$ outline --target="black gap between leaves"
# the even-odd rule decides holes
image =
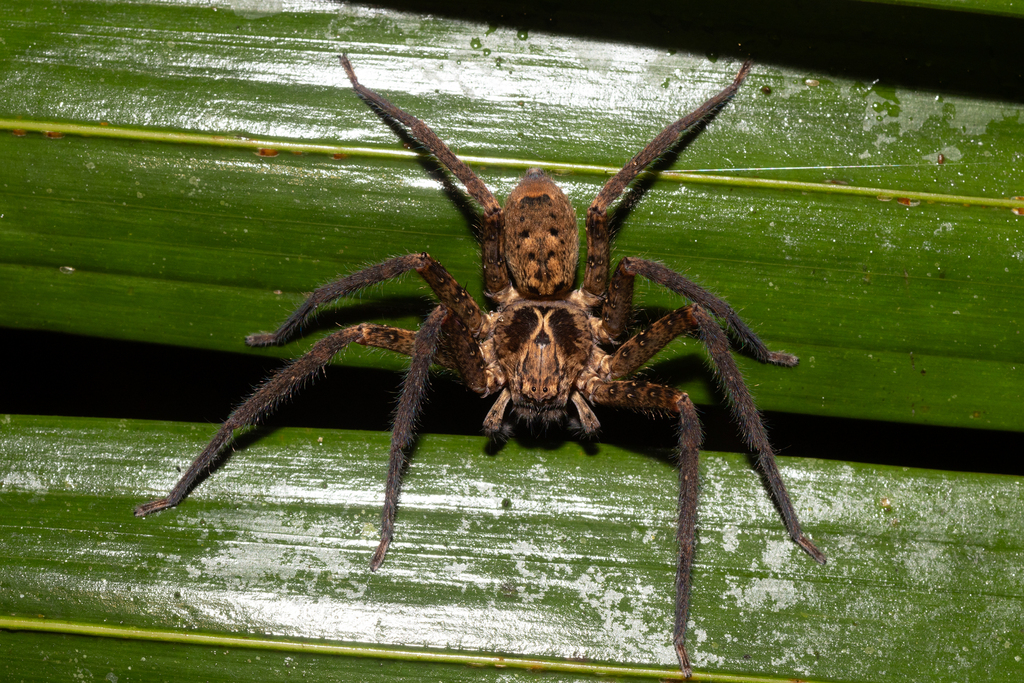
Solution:
[[[0,413],[162,420],[210,423],[210,433],[255,386],[282,363],[282,359],[35,331],[3,329],[0,333],[8,364],[0,397]],[[765,413],[771,440],[781,455],[813,457],[887,465],[1018,475],[1024,475],[1020,434],[1014,432],[929,426],[772,412]],[[400,373],[382,370],[335,366],[267,421],[268,426],[387,431],[402,378]],[[452,374],[435,376],[420,423],[419,433],[479,435],[483,419],[494,398],[481,399],[462,386]],[[652,419],[634,413],[597,408],[602,427],[599,441],[631,448],[670,448],[675,440],[672,420]],[[725,405],[700,405],[706,450],[742,452],[746,451]],[[573,438],[566,434],[551,434],[551,438]]]

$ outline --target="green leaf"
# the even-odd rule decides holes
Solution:
[[[0,215],[0,326],[234,352],[298,356],[321,332],[367,319],[413,328],[429,306],[428,291],[415,276],[387,284],[325,316],[308,335],[281,349],[254,352],[241,342],[251,332],[275,328],[315,285],[398,253],[428,250],[483,302],[473,210],[443,188],[434,164],[411,151],[348,88],[336,54],[348,52],[362,81],[428,122],[503,199],[530,164],[549,168],[581,213],[607,177],[665,125],[728,83],[749,53],[755,70],[738,95],[660,174],[642,180],[643,195],[618,231],[613,253],[658,259],[727,298],[770,345],[802,357],[794,370],[739,360],[762,408],[805,415],[1022,431],[1022,235],[1024,138],[1019,61],[1020,21],[977,14],[1021,15],[1015,2],[954,3],[961,13],[867,4],[731,3],[685,10],[606,3],[377,8],[329,3],[64,2],[54,6],[11,0],[0,11]],[[399,541],[380,574],[365,568],[377,527],[385,433],[261,431],[179,509],[142,522],[129,516],[133,503],[164,491],[209,435],[210,426],[14,416],[2,427],[0,603],[3,678],[188,679],[286,678],[300,671],[317,678],[508,678],[507,669],[465,669],[471,655],[556,658],[567,681],[590,675],[591,660],[669,671],[674,478],[666,455],[521,441],[490,457],[468,422],[462,436],[423,435],[402,501]],[[807,460],[783,462],[803,523],[831,558],[818,568],[790,544],[745,455],[706,454],[691,646],[701,671],[838,680],[1011,680],[1020,676],[1020,479]],[[720,402],[711,374],[673,360],[701,353],[696,344],[681,340],[661,355],[653,370],[706,405]],[[398,658],[359,659],[232,641],[247,635],[393,648]],[[338,364],[402,370],[406,360],[353,348]],[[657,287],[639,286],[643,306],[654,314],[682,305]],[[442,651],[454,658],[424,665],[416,653]],[[132,368],[124,390],[146,381],[143,369]],[[177,639],[200,631],[222,640]],[[140,628],[156,642],[131,640]]]
[[[27,626],[54,634],[40,640],[4,633],[0,645],[12,681],[39,664],[39,652],[53,652],[55,672],[90,668],[96,680],[107,672],[83,660],[65,661],[68,648],[79,647],[129,681],[172,666],[168,680],[182,680],[189,669],[171,660],[187,657],[204,676],[237,681],[257,654],[283,670],[325,680],[351,672],[350,657],[304,655],[290,665],[296,642],[387,645],[396,679],[448,675],[454,680],[496,677],[494,669],[464,671],[460,665],[502,665],[485,653],[528,658],[530,668],[560,670],[534,658],[562,658],[572,677],[596,672],[606,662],[637,668],[636,676],[670,677],[675,662],[670,642],[673,597],[675,476],[669,452],[641,454],[610,446],[510,444],[490,455],[481,437],[424,435],[406,477],[395,542],[381,571],[371,574],[366,566],[377,543],[387,434],[274,428],[244,438],[244,446],[178,508],[144,520],[130,516],[133,505],[168,491],[188,457],[206,443],[209,427],[176,423],[6,416],[0,424],[4,512],[0,537],[0,613],[43,617]],[[759,676],[783,673],[816,680],[1011,680],[1019,667],[1024,589],[1019,571],[1024,490],[1018,478],[781,458],[781,469],[809,535],[829,554],[829,565],[819,566],[790,542],[747,456],[705,452],[702,462],[702,504],[690,641],[697,668],[721,672],[715,680],[752,680],[723,676],[730,671]],[[101,655],[62,623],[68,620],[98,627],[80,631],[101,636]],[[431,654],[445,662],[444,673],[416,659]],[[25,629],[26,621],[3,616],[0,628]],[[143,648],[129,641],[146,634],[158,641]],[[271,634],[271,644],[244,639]],[[110,629],[125,643],[109,646]],[[935,637],[948,627],[957,637]]]
[[[126,4],[113,14],[90,3],[71,3],[61,24],[32,21],[34,4],[7,4],[9,72],[0,106],[10,128],[60,130],[61,119],[82,122],[95,137],[46,138],[35,132],[0,138],[5,167],[0,288],[21,293],[3,306],[2,324],[243,352],[245,334],[275,327],[314,285],[397,253],[427,249],[480,299],[479,263],[471,223],[377,117],[348,90],[335,53],[348,50],[364,80],[434,125],[458,153],[476,158],[479,173],[504,197],[525,165],[618,167],[667,122],[728,83],[739,64],[654,48],[634,47],[450,20],[322,6],[247,19],[244,13]],[[1023,147],[1019,105],[763,63],[706,132],[687,146],[674,166],[728,178],[656,180],[618,234],[616,255],[640,254],[679,268],[735,304],[770,344],[801,355],[805,362],[793,372],[747,364],[761,406],[771,410],[944,425],[1020,429],[1022,289],[1014,278],[1024,256],[1019,217],[1011,213]],[[423,297],[422,282],[411,278],[374,292],[370,310],[342,315],[342,320],[378,319],[414,326],[420,306],[388,317],[383,298]],[[567,171],[561,182],[581,212],[605,179],[601,170]],[[153,130],[203,132],[202,145],[151,142]],[[288,145],[330,142],[347,158],[289,154]],[[657,288],[640,292],[647,307],[672,309],[680,302]],[[234,134],[259,138],[240,150],[210,136]],[[818,192],[778,189],[782,181],[810,183]],[[344,362],[378,364],[377,356],[354,352]],[[692,390],[700,403],[717,400],[706,384]],[[258,157],[253,148],[280,146],[278,157]],[[277,353],[294,356],[309,342],[302,339]],[[1002,208],[977,208],[982,201],[1002,203]],[[961,207],[933,201],[944,194]]]

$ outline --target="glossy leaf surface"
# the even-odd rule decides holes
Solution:
[[[385,434],[292,429],[268,430],[244,438],[242,448],[178,508],[144,520],[130,515],[135,503],[164,493],[211,430],[188,424],[6,416],[0,428],[5,513],[0,528],[1,613],[129,628],[386,645],[413,659],[423,648],[469,655],[494,652],[525,657],[557,657],[588,665],[606,662],[671,670],[675,658],[670,646],[674,554],[675,474],[667,453],[637,453],[612,447],[512,442],[493,455],[482,438],[423,436],[406,478],[395,544],[381,570],[370,574],[367,563],[377,540],[387,441]],[[782,671],[813,680],[1010,680],[1020,668],[1019,616],[1024,608],[1022,512],[1024,488],[1018,478],[783,458],[780,465],[806,529],[830,559],[819,567],[790,542],[747,456],[705,452],[690,646],[698,669],[768,675]],[[236,642],[222,665],[233,671],[248,671],[254,654]],[[301,659],[294,672],[345,671],[351,662]],[[7,661],[26,636],[7,634],[0,639]],[[132,659],[110,653],[116,676],[128,675]],[[427,671],[412,664],[388,663],[409,678]],[[156,649],[160,659],[181,656],[181,644]],[[935,637],[950,629],[957,639]]]
[[[434,125],[458,153],[483,159],[477,170],[501,197],[511,190],[522,167],[537,159],[553,168],[581,212],[603,182],[603,174],[573,164],[616,168],[665,124],[729,82],[739,63],[655,48],[638,47],[392,12],[314,4],[257,18],[208,8],[124,5],[115,13],[89,3],[71,3],[60,23],[38,22],[32,5],[12,4],[5,45],[11,57],[0,108],[12,127],[74,120],[128,131],[129,138],[4,136],[3,288],[20,294],[3,307],[4,325],[246,352],[241,340],[255,329],[272,329],[314,285],[397,253],[427,249],[482,299],[471,206],[460,210],[429,171],[401,148],[391,131],[347,89],[335,54],[349,50],[363,80]],[[805,358],[795,371],[749,367],[760,403],[767,409],[935,424],[1021,429],[1022,291],[1016,277],[1024,258],[1020,219],[1006,206],[982,208],[828,194],[831,183],[880,188],[886,199],[917,191],[1004,201],[1023,192],[1016,169],[1024,149],[1019,104],[759,63],[743,91],[701,136],[685,147],[674,166],[733,177],[733,187],[655,180],[621,228],[614,253],[660,259],[732,301],[770,343]],[[413,278],[372,292],[373,304],[346,309],[336,321],[382,319],[413,327],[425,308],[422,283]],[[133,141],[129,132],[135,127],[277,138],[284,152],[268,159],[243,149]],[[329,141],[345,148],[346,159],[288,154],[287,144]],[[811,182],[824,192],[808,193],[742,185],[751,178]],[[666,309],[681,303],[656,288],[640,288],[645,306]],[[702,403],[717,399],[698,385],[693,396]],[[345,363],[380,362],[352,352]],[[281,352],[292,356],[304,346],[300,341]]]
[[[1013,3],[963,3],[958,13],[859,3],[730,3],[719,6],[623,8],[617,4],[366,6],[323,2],[64,2],[54,6],[15,0],[0,6],[0,326],[243,353],[245,334],[274,328],[315,285],[392,255],[427,249],[483,302],[473,210],[349,91],[336,56],[348,52],[363,82],[425,120],[504,198],[529,164],[550,169],[581,213],[607,177],[667,123],[728,83],[749,53],[755,70],[737,97],[656,176],[642,180],[613,252],[661,260],[727,298],[772,347],[800,354],[802,365],[789,371],[740,360],[762,408],[801,415],[1021,431],[1024,237],[1021,232],[1024,150],[1018,20],[969,13],[1016,13]],[[212,431],[211,426],[11,416],[1,428],[0,599],[4,618],[148,628],[166,636],[164,644],[52,633],[0,632],[4,678],[121,680],[277,680],[302,672],[318,680],[507,679],[534,673],[410,661],[424,651],[609,662],[672,670],[669,645],[674,477],[667,454],[523,441],[487,456],[474,417],[451,436],[425,435],[416,451],[400,513],[400,538],[382,573],[365,569],[377,532],[386,433],[261,431],[180,509],[143,522],[129,516],[133,504],[164,491]],[[1014,680],[1020,676],[1020,479],[808,460],[784,460],[784,472],[807,528],[829,555],[830,565],[818,568],[789,543],[745,455],[707,454],[703,472],[702,522],[690,644],[700,671],[829,680]],[[424,284],[410,276],[338,306],[302,338],[272,353],[294,357],[325,331],[369,319],[413,328],[430,306]],[[705,404],[722,403],[696,344],[681,340],[656,359],[653,372]],[[402,661],[253,651],[229,638],[249,634],[396,648]],[[405,359],[352,349],[337,364],[401,370]],[[682,303],[645,284],[637,288],[648,318]],[[147,381],[146,358],[132,358],[120,369],[129,395]],[[227,638],[220,646],[178,643],[170,636],[200,632]],[[981,468],[1005,453],[969,452],[966,465]],[[56,384],[51,390],[97,401],[84,387]],[[576,681],[595,672],[582,668],[557,675]],[[863,450],[875,447],[866,421]]]

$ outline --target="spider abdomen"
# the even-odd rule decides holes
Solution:
[[[509,270],[517,291],[529,298],[539,298],[563,295],[573,288],[577,267],[579,243],[576,215],[564,193],[542,170],[535,168],[529,170],[508,198],[504,210],[504,245]]]

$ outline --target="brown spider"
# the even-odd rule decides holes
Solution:
[[[757,461],[792,539],[821,564],[827,559],[804,535],[781,477],[760,416],[731,354],[729,342],[718,321],[722,320],[759,361],[789,367],[799,363],[795,355],[770,351],[726,303],[662,264],[634,257],[622,258],[609,282],[609,234],[607,210],[637,175],[675,145],[683,131],[713,115],[734,95],[752,67],[748,60],[731,84],[694,111],[668,126],[602,187],[586,214],[587,258],[583,287],[574,290],[578,258],[578,219],[566,196],[540,168],[529,169],[502,208],[477,175],[425,124],[359,83],[346,55],[340,60],[356,93],[383,116],[401,124],[460,181],[483,210],[482,241],[484,275],[488,295],[496,304],[496,311],[486,313],[437,261],[424,252],[397,257],[337,280],[316,290],[276,332],[250,335],[245,342],[252,347],[280,344],[294,334],[322,305],[415,269],[441,300],[416,332],[367,322],[332,333],[316,343],[308,353],[272,375],[224,423],[167,497],[138,506],[134,513],[139,517],[177,505],[211,466],[236,429],[257,423],[327,365],[335,354],[352,342],[411,355],[411,367],[403,385],[392,431],[381,538],[370,564],[371,572],[379,568],[391,543],[403,468],[432,362],[457,371],[469,388],[482,396],[499,395],[484,420],[484,432],[500,438],[511,432],[511,417],[536,426],[568,422],[590,436],[600,428],[591,404],[677,415],[680,478],[674,646],[684,675],[692,675],[685,642],[696,521],[698,460],[702,429],[687,393],[644,380],[623,380],[679,335],[695,335],[705,346],[748,445],[759,454]],[[654,322],[649,328],[622,342],[631,314],[633,283],[637,274],[663,286],[692,302]]]

